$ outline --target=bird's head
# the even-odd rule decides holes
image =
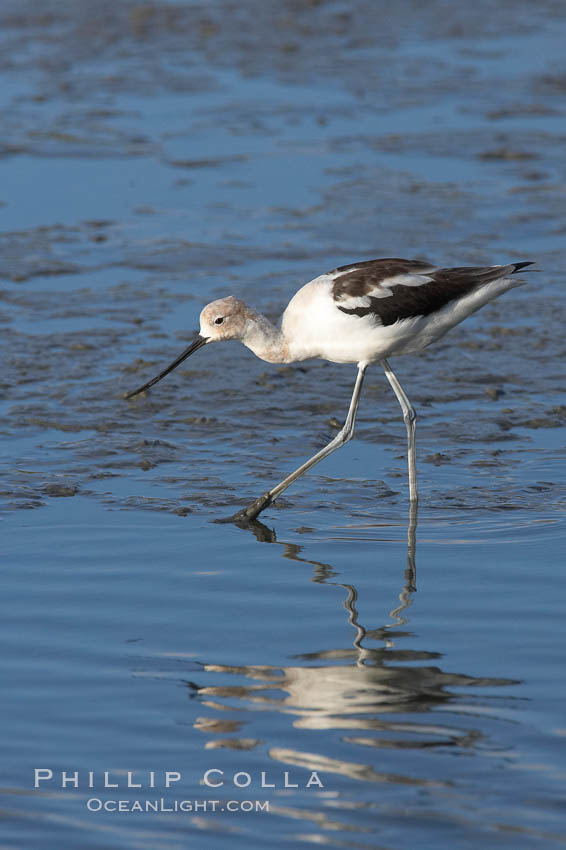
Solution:
[[[142,386],[127,394],[124,398],[129,399],[151,387],[176,368],[188,357],[204,345],[213,342],[234,339],[244,339],[251,315],[250,309],[240,300],[231,296],[210,303],[202,311],[200,317],[200,331],[190,346],[160,373]]]
[[[233,339],[242,339],[245,334],[247,322],[249,318],[248,309],[244,302],[232,296],[229,296],[209,303],[200,313],[200,336],[208,342],[212,342]]]

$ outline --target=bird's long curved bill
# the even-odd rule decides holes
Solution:
[[[198,335],[191,345],[159,374],[155,377],[140,387],[126,395],[125,398],[129,399],[146,390],[158,382],[172,371],[184,361],[188,357],[208,342],[208,338]]]

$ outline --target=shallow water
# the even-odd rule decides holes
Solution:
[[[405,7],[325,2],[96,3],[19,1],[0,9],[0,253],[3,575],[2,720],[3,847],[167,848],[320,844],[351,848],[560,847],[566,842],[564,807],[564,463],[565,455],[564,301],[566,14],[560,4],[409,4]],[[396,402],[377,366],[368,372],[355,440],[296,484],[249,530],[218,522],[275,483],[325,442],[345,415],[354,375],[351,368],[316,362],[272,368],[238,345],[207,347],[145,396],[126,402],[122,396],[158,371],[191,340],[202,305],[231,291],[275,317],[299,284],[343,262],[386,255],[418,256],[454,264],[536,259],[528,284],[488,306],[421,357],[397,360],[397,374],[417,407],[421,504],[415,535],[409,531],[404,428]],[[160,811],[113,811],[118,800],[153,806]],[[54,772],[34,789],[34,768]],[[166,788],[165,772],[181,774]]]

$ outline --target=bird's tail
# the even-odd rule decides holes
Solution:
[[[512,268],[511,274],[515,274],[527,266],[533,265],[535,261],[524,261],[522,262],[510,264]]]

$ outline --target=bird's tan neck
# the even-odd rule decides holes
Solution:
[[[291,362],[289,347],[282,331],[274,325],[265,317],[250,308],[248,325],[242,341],[256,356],[265,361],[272,363],[286,363]]]

